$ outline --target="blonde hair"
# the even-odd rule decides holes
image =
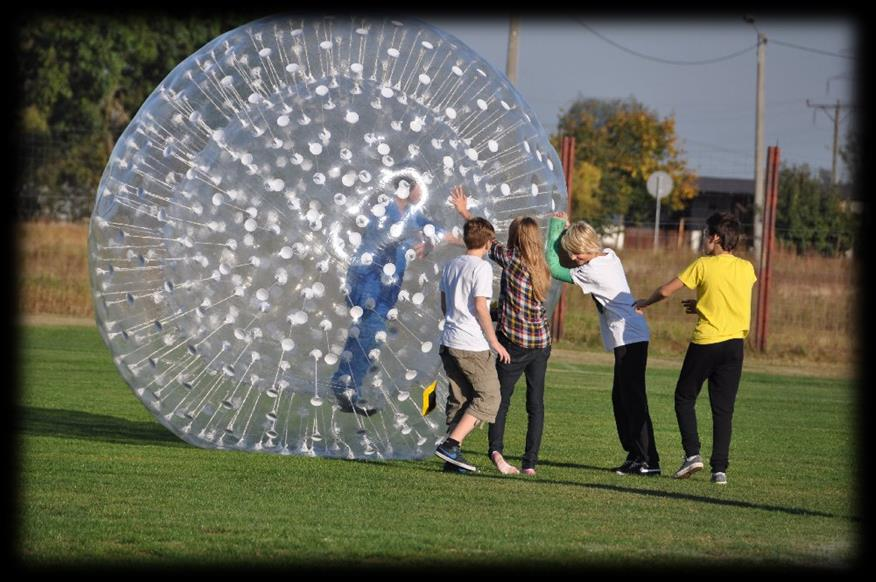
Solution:
[[[530,275],[532,282],[533,294],[537,300],[543,302],[546,296],[551,283],[550,271],[544,256],[544,246],[538,224],[533,218],[525,216],[515,218],[509,226],[508,237],[508,248],[517,249]]]
[[[563,249],[570,254],[600,254],[603,250],[599,236],[593,227],[585,221],[578,221],[567,228],[560,241]]]

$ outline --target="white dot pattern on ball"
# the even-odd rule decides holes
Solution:
[[[448,200],[452,187],[463,185],[479,215],[492,221],[502,241],[514,216],[534,216],[545,231],[552,208],[566,208],[565,183],[558,158],[527,104],[505,78],[459,40],[419,20],[281,15],[258,20],[219,36],[179,64],[149,96],[117,142],[97,191],[89,238],[91,287],[99,329],[123,378],[155,418],[184,441],[201,447],[285,454],[367,459],[422,458],[433,453],[428,444],[443,437],[447,383],[438,354],[443,324],[438,286],[440,267],[462,250],[443,241],[462,224]],[[334,395],[344,393],[377,406],[381,412],[368,418],[342,411]],[[420,412],[422,390],[438,378],[437,408],[424,418]],[[391,184],[401,173],[418,182],[419,191]],[[550,292],[549,307],[556,301],[559,285]]]

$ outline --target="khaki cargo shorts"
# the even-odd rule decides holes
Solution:
[[[449,392],[446,407],[446,419],[449,427],[455,426],[466,412],[483,422],[494,423],[501,399],[500,386],[496,368],[496,355],[489,350],[483,351],[472,351],[450,348],[442,345],[439,350],[445,372],[449,380]]]

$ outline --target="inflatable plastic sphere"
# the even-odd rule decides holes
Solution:
[[[102,178],[90,226],[90,270],[98,327],[123,377],[154,417],[182,439],[199,447],[367,459],[420,458],[431,454],[446,432],[443,408],[448,388],[438,357],[442,320],[438,285],[442,264],[461,253],[461,220],[449,201],[450,189],[460,184],[469,195],[471,211],[492,221],[502,242],[515,215],[533,215],[545,229],[550,212],[567,207],[562,168],[543,128],[506,78],[458,40],[422,22],[408,19],[318,18],[282,15],[258,20],[216,38],[176,67],[148,98],[117,143]]]

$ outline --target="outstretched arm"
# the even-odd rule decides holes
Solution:
[[[671,280],[658,288],[646,299],[640,299],[636,301],[634,305],[639,312],[650,305],[660,301],[668,297],[680,289],[684,286],[683,282],[677,276]]]
[[[563,267],[560,263],[557,247],[561,235],[566,225],[565,217],[565,213],[556,213],[551,218],[549,227],[549,231],[546,254],[546,259],[551,272],[552,277],[561,281],[568,283],[574,283],[570,273],[570,269]]]

